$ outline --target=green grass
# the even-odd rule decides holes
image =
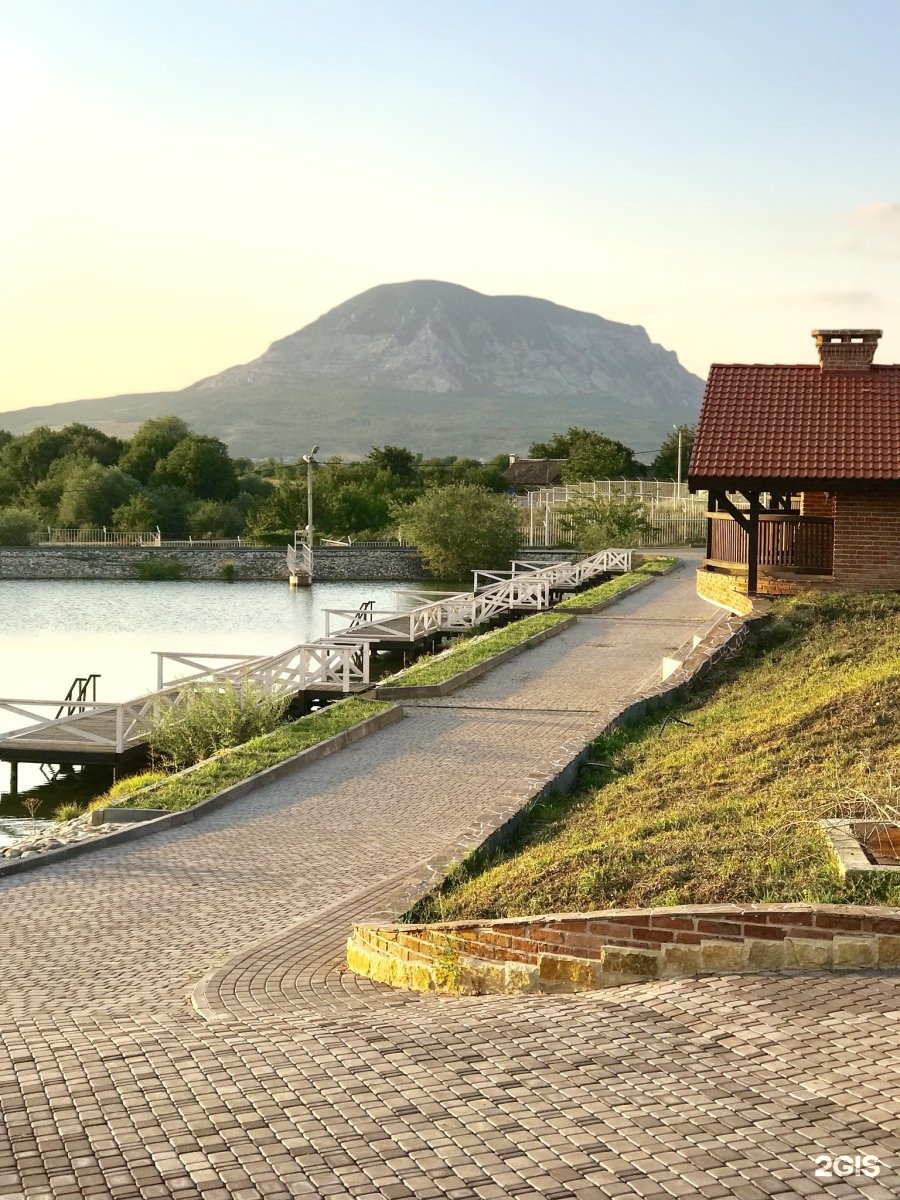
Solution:
[[[283,726],[272,733],[254,738],[240,746],[224,751],[186,771],[163,778],[162,784],[129,794],[125,779],[92,803],[91,808],[101,808],[127,797],[129,808],[156,808],[179,811],[189,808],[203,800],[344,730],[389,707],[387,703],[374,703],[351,698],[331,705],[324,709]]]
[[[449,649],[435,655],[423,656],[409,669],[380,683],[380,687],[406,687],[438,684],[475,665],[491,658],[503,651],[524,641],[534,635],[563,621],[567,615],[553,610],[524,617],[491,632],[456,638]]]
[[[568,797],[554,796],[532,807],[507,846],[491,855],[477,853],[455,867],[440,890],[420,902],[409,916],[413,920],[469,919],[617,907],[755,901],[877,902],[900,905],[900,882],[884,880],[849,885],[841,880],[818,821],[868,797],[900,807],[900,709],[896,701],[900,670],[900,595],[810,594],[777,602],[769,615],[753,623],[745,650],[713,671],[674,707],[663,730],[663,713],[603,735],[595,744],[576,792]]]
[[[643,579],[662,574],[677,561],[673,558],[657,558],[647,562],[625,574],[617,576],[604,583],[573,595],[556,605],[555,610],[563,612],[592,607],[612,597]]]

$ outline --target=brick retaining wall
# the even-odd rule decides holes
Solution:
[[[760,904],[756,905],[718,905],[608,911],[427,925],[356,925],[347,946],[348,964],[356,973],[399,988],[465,994],[579,991],[663,978],[770,971],[791,972],[854,969],[900,970],[900,909],[802,904]]]

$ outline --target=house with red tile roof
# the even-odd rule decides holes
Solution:
[[[900,590],[900,364],[878,365],[873,362],[881,331],[869,329],[814,330],[819,364],[783,365],[714,364],[710,370],[688,474],[689,489],[709,493],[706,557],[698,574],[698,591],[730,608],[729,595],[792,594],[809,587],[832,587],[859,590]]]

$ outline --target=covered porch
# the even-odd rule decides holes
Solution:
[[[803,512],[802,498],[792,494],[776,495],[749,490],[731,496],[723,492],[711,492],[707,520],[707,541],[703,569],[733,576],[751,596],[759,592],[784,594],[819,585],[834,577],[834,517]]]

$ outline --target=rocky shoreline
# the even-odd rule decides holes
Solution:
[[[43,853],[76,843],[103,837],[124,827],[122,824],[110,823],[92,825],[90,813],[85,813],[71,820],[43,826],[31,836],[22,837],[0,849],[0,862],[33,857]]]

